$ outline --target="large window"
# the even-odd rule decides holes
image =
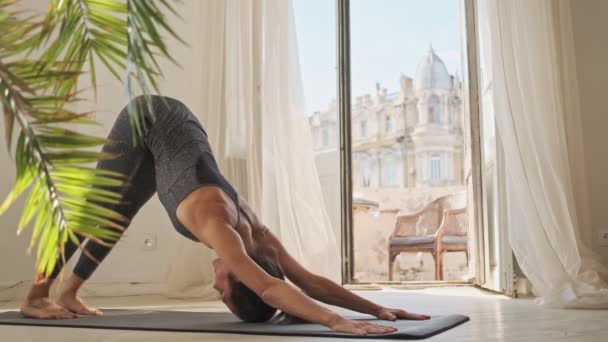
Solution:
[[[346,282],[405,281],[438,281],[432,253],[396,253],[389,239],[395,232],[398,214],[414,214],[431,205],[432,200],[446,199],[445,203],[466,206],[466,200],[450,200],[465,190],[463,175],[464,159],[463,119],[465,115],[461,80],[462,68],[458,0],[350,0],[350,40],[336,42],[336,2],[329,0],[293,0],[307,109],[311,116],[310,125],[319,129],[322,148],[314,150],[327,206],[334,223],[339,223],[340,211],[335,205],[340,199],[340,190],[352,188],[352,223],[342,202],[347,236],[342,241],[351,269]],[[459,280],[468,273],[466,254],[459,250],[445,259],[442,280]],[[340,85],[349,84],[350,103],[336,96],[336,70],[348,72],[350,77],[340,77]],[[439,227],[426,217],[415,221],[425,226],[405,230],[433,235]],[[350,57],[349,70],[335,64],[337,50]],[[351,169],[340,170],[340,160],[347,163],[343,150],[351,150]],[[350,128],[350,136],[339,135],[348,128],[347,122]],[[351,145],[344,147],[339,143],[351,140]],[[347,105],[349,110],[339,111]]]
[[[305,103],[305,110],[309,117],[309,125],[312,130],[318,132],[318,141],[313,150],[319,178],[323,193],[323,200],[335,233],[336,241],[340,241],[341,227],[340,174],[340,161],[338,145],[339,139],[339,127],[336,83],[337,85],[336,68],[337,53],[336,26],[336,3],[331,0],[293,0],[294,15],[297,38],[299,67],[301,72]]]
[[[457,206],[466,207],[466,201],[459,197],[465,190],[463,177],[449,177],[450,170],[461,170],[457,174],[462,175],[464,142],[462,127],[465,113],[461,104],[463,95],[460,77],[462,70],[459,11],[459,0],[350,0],[350,44],[351,116],[359,119],[365,112],[370,122],[369,130],[380,134],[371,134],[364,140],[353,139],[351,149],[354,155],[366,154],[380,166],[379,187],[367,187],[365,182],[354,182],[353,197],[360,203],[369,203],[369,210],[354,210],[352,235],[354,262],[353,278],[359,281],[414,280],[420,281],[439,280],[435,276],[435,265],[431,252],[417,254],[415,245],[409,251],[405,247],[407,243],[415,244],[416,237],[411,235],[421,231],[432,236],[437,230],[441,218],[430,218],[435,212],[427,212],[416,220],[420,226],[405,228],[398,232],[404,239],[388,242],[395,229],[398,213],[414,214],[437,198],[440,204],[453,203]],[[444,258],[443,280],[458,280],[468,273],[466,254],[461,251]],[[406,166],[420,172],[406,172]],[[388,272],[389,264],[393,264],[392,275]],[[446,119],[449,112],[454,120]],[[352,126],[357,129],[356,120]],[[393,261],[391,255],[398,255]]]

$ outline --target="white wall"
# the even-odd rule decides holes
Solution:
[[[159,286],[147,286],[155,290],[162,287],[164,282],[166,266],[170,260],[175,240],[184,238],[175,232],[158,198],[154,196],[150,202],[140,211],[126,233],[126,239],[120,242],[94,275],[90,282],[90,288],[101,289],[106,287],[94,285],[113,283],[123,284],[134,283],[151,283]],[[173,65],[169,62],[163,63],[165,79],[161,84],[163,94],[179,99],[185,103],[196,113],[200,107],[198,92],[201,66],[200,57],[202,52],[197,42],[201,2],[197,1],[186,1],[178,9],[183,19],[171,17],[172,27],[188,42],[189,48],[168,37],[169,49],[175,58],[181,64],[181,68]],[[0,297],[2,297],[2,289],[15,283],[31,281],[34,271],[34,259],[25,255],[26,247],[29,240],[30,232],[19,237],[15,236],[16,227],[22,207],[22,200],[0,218]],[[118,113],[126,103],[123,86],[108,73],[101,73],[101,63],[97,70],[99,83],[97,104],[93,100],[91,92],[87,93],[91,101],[79,105],[79,110],[97,109],[97,119],[104,125],[95,132],[101,135],[107,135]],[[14,164],[7,152],[5,146],[1,143],[0,152],[0,197],[4,197],[10,190],[14,179]],[[143,251],[143,240],[148,236],[156,237],[157,247],[152,251]],[[24,5],[28,8],[43,11],[48,5],[48,1],[29,1]],[[86,88],[89,84],[83,82],[81,86]]]
[[[597,238],[600,230],[608,230],[608,153],[606,149],[608,145],[608,104],[605,99],[608,91],[608,42],[605,37],[608,32],[608,0],[572,0],[571,5],[573,20],[573,27],[576,52],[576,61],[581,103],[583,138],[586,173],[588,188],[588,200],[591,216],[590,221]],[[608,264],[608,247],[600,247],[597,243],[598,239],[594,238],[596,250],[602,255],[606,264]]]

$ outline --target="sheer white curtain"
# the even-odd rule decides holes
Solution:
[[[580,121],[569,5],[569,1],[537,0],[480,0],[480,20],[486,21],[479,26],[489,28],[489,39],[484,41],[482,54],[489,56],[487,64],[491,69],[494,89],[494,103],[498,136],[502,141],[507,169],[507,199],[509,236],[512,248],[523,271],[532,284],[539,303],[549,306],[573,308],[608,308],[608,273],[590,249],[591,228],[588,223],[581,138]]]
[[[222,172],[251,205],[263,221],[279,238],[296,259],[311,270],[335,280],[339,279],[339,248],[326,211],[314,159],[311,136],[305,111],[292,3],[286,0],[204,0],[203,4],[201,42],[205,48],[202,65],[201,107],[204,111],[198,114],[209,136]],[[192,297],[215,298],[215,293],[210,284],[213,278],[210,262],[214,254],[202,246],[185,241],[179,241],[168,275],[168,295],[176,297]]]

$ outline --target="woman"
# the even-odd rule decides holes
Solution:
[[[329,280],[307,271],[288,253],[279,241],[259,220],[247,204],[220,173],[204,130],[196,118],[185,105],[178,101],[167,97],[152,96],[147,98],[139,97],[130,103],[144,116],[147,127],[143,144],[134,147],[127,106],[120,114],[109,136],[110,143],[104,146],[103,151],[117,156],[117,158],[98,162],[98,168],[122,173],[127,176],[127,186],[122,188],[123,201],[118,205],[108,205],[112,209],[127,218],[127,225],[156,191],[176,230],[184,236],[215,250],[219,258],[213,261],[216,279],[215,286],[228,308],[244,321],[263,322],[273,317],[277,309],[303,320],[321,324],[335,331],[358,334],[394,332],[394,328],[347,320],[317,303],[313,299],[387,320],[406,319],[427,320],[430,316],[411,314],[401,310],[385,308],[361,298]],[[67,281],[56,304],[49,299],[50,287],[63,266],[59,263],[49,281],[32,287],[21,308],[22,315],[35,318],[73,318],[79,315],[101,315],[100,311],[84,304],[77,292],[112,248],[89,240],[71,276]],[[67,261],[76,250],[78,245],[67,243],[65,252]],[[303,290],[305,295],[284,281],[285,276]]]

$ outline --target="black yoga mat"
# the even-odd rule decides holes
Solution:
[[[285,325],[265,323],[243,323],[230,313],[193,312],[173,311],[125,310],[106,309],[103,316],[82,316],[76,319],[58,320],[43,320],[24,318],[16,311],[0,313],[0,325],[15,325],[104,329],[182,332],[221,333],[263,335],[298,336],[321,337],[352,338],[361,337],[365,338],[398,339],[421,339],[429,337],[457,326],[469,320],[467,316],[459,315],[435,316],[425,321],[414,321],[402,320],[394,322],[378,321],[359,316],[350,318],[396,327],[400,331],[385,335],[378,335],[358,336],[333,332],[323,326],[315,324],[291,324]]]

